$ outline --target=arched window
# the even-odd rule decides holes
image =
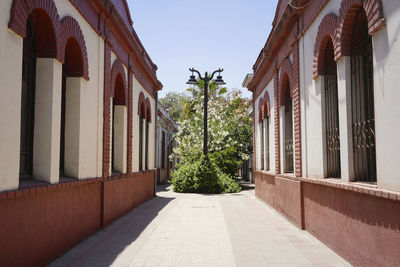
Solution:
[[[68,16],[63,18],[61,25],[64,38],[63,48],[64,54],[64,63],[62,67],[61,109],[60,146],[60,176],[64,176],[78,178],[86,178],[87,176],[81,157],[83,153],[82,146],[83,130],[80,126],[84,116],[83,103],[83,97],[85,89],[85,80],[89,80],[88,71],[87,52],[83,34],[77,21],[71,17]]]
[[[284,75],[283,92],[283,99],[282,97],[284,108],[284,155],[284,169],[286,173],[294,173],[294,157],[293,134],[293,107],[292,100],[290,92],[291,91],[290,84],[288,77]]]
[[[144,104],[143,102],[140,107],[139,120],[139,170],[142,171],[143,169],[143,126],[145,117],[145,113]]]
[[[263,108],[264,102],[262,96],[259,102],[259,126],[258,124],[260,136],[259,138],[260,142],[260,170],[264,170],[264,160],[265,155],[264,148],[264,140],[265,136],[264,135],[264,131]]]
[[[375,132],[374,98],[373,77],[372,39],[368,32],[368,25],[364,9],[360,7],[354,18],[351,42],[351,77],[352,125],[354,168],[355,179],[361,181],[372,182],[376,182],[376,167]]]
[[[149,105],[147,108],[146,116],[145,129],[145,168],[146,170],[150,168],[148,166],[149,152],[149,122],[151,114]]]
[[[113,125],[112,132],[112,144],[111,148],[112,153],[111,168],[112,172],[117,173],[126,173],[127,169],[127,113],[125,89],[125,83],[123,77],[123,69],[119,72],[116,77],[114,86],[115,86],[114,96],[112,100],[112,113],[113,117],[112,124]]]
[[[326,173],[327,177],[336,178],[341,178],[340,157],[340,146],[339,123],[338,98],[337,69],[337,65],[334,59],[334,49],[332,41],[330,37],[327,37],[328,39],[323,56],[323,72],[324,88],[325,114],[326,154],[326,165],[327,171]]]
[[[264,118],[263,122],[264,126],[264,153],[265,157],[264,170],[269,171],[270,169],[270,142],[269,140],[270,136],[269,132],[270,122],[270,108],[269,95],[267,91],[266,91],[264,95],[264,106],[263,111],[264,109]]]
[[[32,177],[33,161],[33,142],[34,124],[35,102],[35,87],[36,65],[36,60],[37,56],[36,51],[36,37],[32,17],[27,23],[26,36],[23,40],[22,86],[21,97],[21,119],[20,152],[20,177],[23,179]]]

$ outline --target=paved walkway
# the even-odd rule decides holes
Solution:
[[[305,231],[301,231],[265,204],[254,197],[254,190],[249,189],[237,194],[217,195],[176,194],[169,189],[161,188],[157,197],[147,202],[103,230],[99,232],[69,251],[50,265],[53,266],[196,266],[274,266],[278,265],[295,266],[348,266],[349,264]]]

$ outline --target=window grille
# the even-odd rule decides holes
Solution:
[[[376,165],[375,130],[374,102],[373,81],[372,39],[368,32],[368,27],[365,12],[361,9],[356,15],[353,27],[351,47],[351,73],[352,129],[354,168],[355,179],[359,181],[371,182],[372,183],[376,182]]]
[[[290,97],[290,86],[288,81],[287,84],[285,91],[285,96],[286,94],[285,101],[285,146],[285,172],[288,173],[293,173],[294,171],[294,157],[293,159],[294,154],[293,137],[293,115],[292,100]]]
[[[324,74],[325,96],[325,116],[326,138],[326,149],[327,171],[327,177],[336,178],[341,178],[340,151],[340,145],[339,124],[338,101],[337,69],[337,65],[334,59],[334,53],[332,41],[330,39],[325,51],[324,64]]]

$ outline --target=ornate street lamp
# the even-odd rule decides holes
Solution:
[[[210,75],[212,76],[208,76],[208,72],[205,72],[205,76],[203,78],[200,73],[200,72],[194,69],[195,68],[190,68],[189,71],[193,72],[188,81],[187,84],[195,85],[197,84],[197,80],[194,74],[195,71],[198,75],[198,78],[204,82],[204,136],[203,151],[204,155],[207,155],[208,151],[207,143],[208,135],[208,121],[207,123],[208,115],[208,86],[210,81],[212,81],[215,74],[218,73],[217,79],[213,81],[216,85],[221,85],[225,84],[225,83],[222,78],[221,73],[224,69],[219,69],[215,71]]]

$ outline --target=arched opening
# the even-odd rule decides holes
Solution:
[[[47,145],[40,142],[44,136],[48,136],[48,129],[51,133],[51,128],[44,127],[49,125],[43,122],[49,120],[46,116],[47,110],[51,105],[36,104],[44,99],[37,99],[37,90],[36,86],[38,74],[40,78],[39,95],[42,96],[49,93],[46,86],[42,85],[53,82],[49,79],[43,79],[47,73],[41,69],[50,66],[55,63],[48,61],[42,61],[39,74],[37,71],[38,58],[49,58],[56,57],[57,53],[57,46],[52,21],[46,12],[41,9],[34,9],[28,17],[26,24],[26,34],[23,40],[22,74],[21,93],[21,117],[20,140],[20,179],[31,179],[36,175],[40,179],[50,180],[51,178],[43,174],[51,164],[49,161],[48,155],[44,155],[42,150]],[[35,123],[42,126],[35,127]],[[36,158],[36,165],[33,158]],[[34,141],[36,137],[38,142]]]
[[[368,32],[368,23],[364,9],[361,6],[354,17],[351,41],[351,76],[352,126],[354,174],[356,180],[374,183],[376,179],[375,125],[374,104],[373,69],[373,60],[372,39]]]
[[[264,101],[262,97],[259,102],[259,124],[258,124],[260,136],[259,138],[260,142],[260,150],[261,148],[260,155],[260,167],[259,165],[260,170],[264,170],[265,153],[264,148],[264,138],[265,140],[264,131],[264,118],[263,109]]]
[[[21,108],[21,123],[20,146],[20,178],[32,178],[33,160],[33,143],[34,123],[35,101],[35,92],[36,60],[37,56],[36,51],[36,38],[32,17],[27,23],[26,36],[23,40],[23,51],[22,74]]]
[[[127,169],[127,111],[125,95],[125,87],[123,78],[121,73],[118,73],[115,80],[114,91],[114,97],[112,100],[112,134],[111,151],[112,155],[111,160],[111,169],[112,173],[126,173]]]
[[[83,56],[79,45],[75,38],[69,38],[66,44],[65,51],[65,61],[62,67],[62,80],[61,103],[60,141],[60,176],[66,176],[79,178],[79,122],[81,118],[80,110],[81,78],[83,75]],[[68,143],[67,151],[66,148],[66,144]]]
[[[143,169],[143,131],[145,115],[145,110],[143,102],[140,107],[139,120],[139,171],[142,171]]]
[[[283,77],[282,90],[283,88],[282,97],[282,103],[284,107],[284,163],[284,167],[285,173],[294,173],[294,157],[293,134],[293,107],[291,93],[290,83],[287,75]]]
[[[149,169],[148,165],[149,153],[149,126],[150,118],[151,114],[150,107],[147,107],[145,129],[145,169],[147,170]]]
[[[338,100],[337,68],[337,65],[334,59],[334,50],[333,43],[330,37],[327,37],[327,43],[323,52],[319,54],[323,57],[323,75],[324,88],[325,128],[326,166],[326,176],[333,178],[341,178],[340,151],[339,119]]]
[[[269,108],[269,96],[266,94],[264,97],[264,118],[263,122],[264,136],[264,153],[265,157],[264,170],[269,171],[270,169],[270,143],[269,139],[270,137],[270,131],[269,126],[270,128]]]

